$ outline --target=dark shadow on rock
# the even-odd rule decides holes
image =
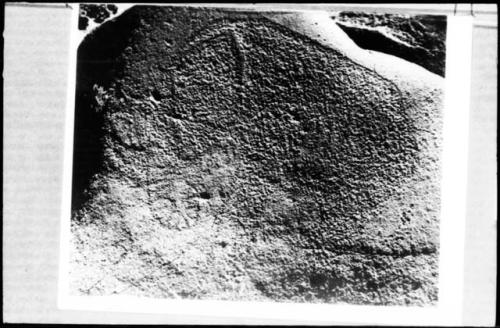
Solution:
[[[99,171],[102,164],[103,151],[104,121],[103,111],[98,108],[104,104],[99,104],[96,98],[96,87],[108,88],[111,80],[120,69],[120,64],[118,57],[122,52],[132,31],[137,27],[132,12],[126,12],[117,20],[108,21],[84,39],[78,48],[77,63],[75,105],[74,145],[72,183],[72,211],[77,211],[88,198],[86,192],[93,176]]]

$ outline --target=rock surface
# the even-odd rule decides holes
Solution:
[[[446,38],[446,16],[432,15],[420,15],[414,16],[390,14],[370,14],[358,12],[340,12],[332,17],[339,26],[362,48],[378,51],[397,56],[420,65],[428,70],[441,76],[445,76]]]
[[[138,6],[99,27],[83,41],[78,51],[73,192],[71,287],[74,293],[97,295],[123,294],[153,297],[367,304],[431,304],[437,301],[439,230],[439,193],[442,89],[431,84],[415,93],[410,82],[399,83],[359,64],[338,50],[296,32],[296,27],[279,24],[259,13],[197,8]]]

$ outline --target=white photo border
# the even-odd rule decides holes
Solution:
[[[305,320],[314,324],[344,323],[349,324],[414,325],[460,325],[462,321],[464,245],[466,205],[467,159],[470,94],[470,85],[472,46],[472,17],[447,15],[445,98],[443,112],[443,138],[439,270],[439,294],[437,306],[427,307],[383,306],[258,302],[187,300],[158,299],[126,296],[70,296],[68,286],[71,203],[72,187],[73,144],[77,49],[81,38],[77,31],[79,10],[73,10],[71,36],[64,149],[63,194],[62,205],[60,256],[58,290],[58,308],[64,310],[81,310],[114,312],[170,314],[193,316],[226,317],[233,318],[236,324],[239,320],[252,318],[289,320],[291,323]]]

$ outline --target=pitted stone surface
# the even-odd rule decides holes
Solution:
[[[80,45],[78,79],[72,231],[73,239],[72,285],[75,292],[97,295],[118,293],[158,297],[180,297],[210,299],[339,302],[359,304],[430,304],[437,300],[438,212],[439,208],[440,90],[428,90],[430,107],[370,69],[356,64],[344,55],[254,13],[162,7],[135,7],[95,31]]]

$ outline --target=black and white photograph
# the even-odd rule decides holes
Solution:
[[[114,18],[101,22],[118,11],[116,5],[81,5],[79,28],[84,31],[92,22],[97,23],[78,46],[72,191],[70,292],[76,295],[126,295],[178,299],[334,303],[384,305],[434,305],[438,299],[438,272],[442,115],[446,49],[446,16],[421,15],[369,14],[361,12],[261,12],[227,8],[179,7],[136,5]]]
[[[497,6],[485,4],[213,3],[25,3],[6,3],[4,86],[3,307],[4,323],[276,325],[488,326],[495,321],[496,237]]]

